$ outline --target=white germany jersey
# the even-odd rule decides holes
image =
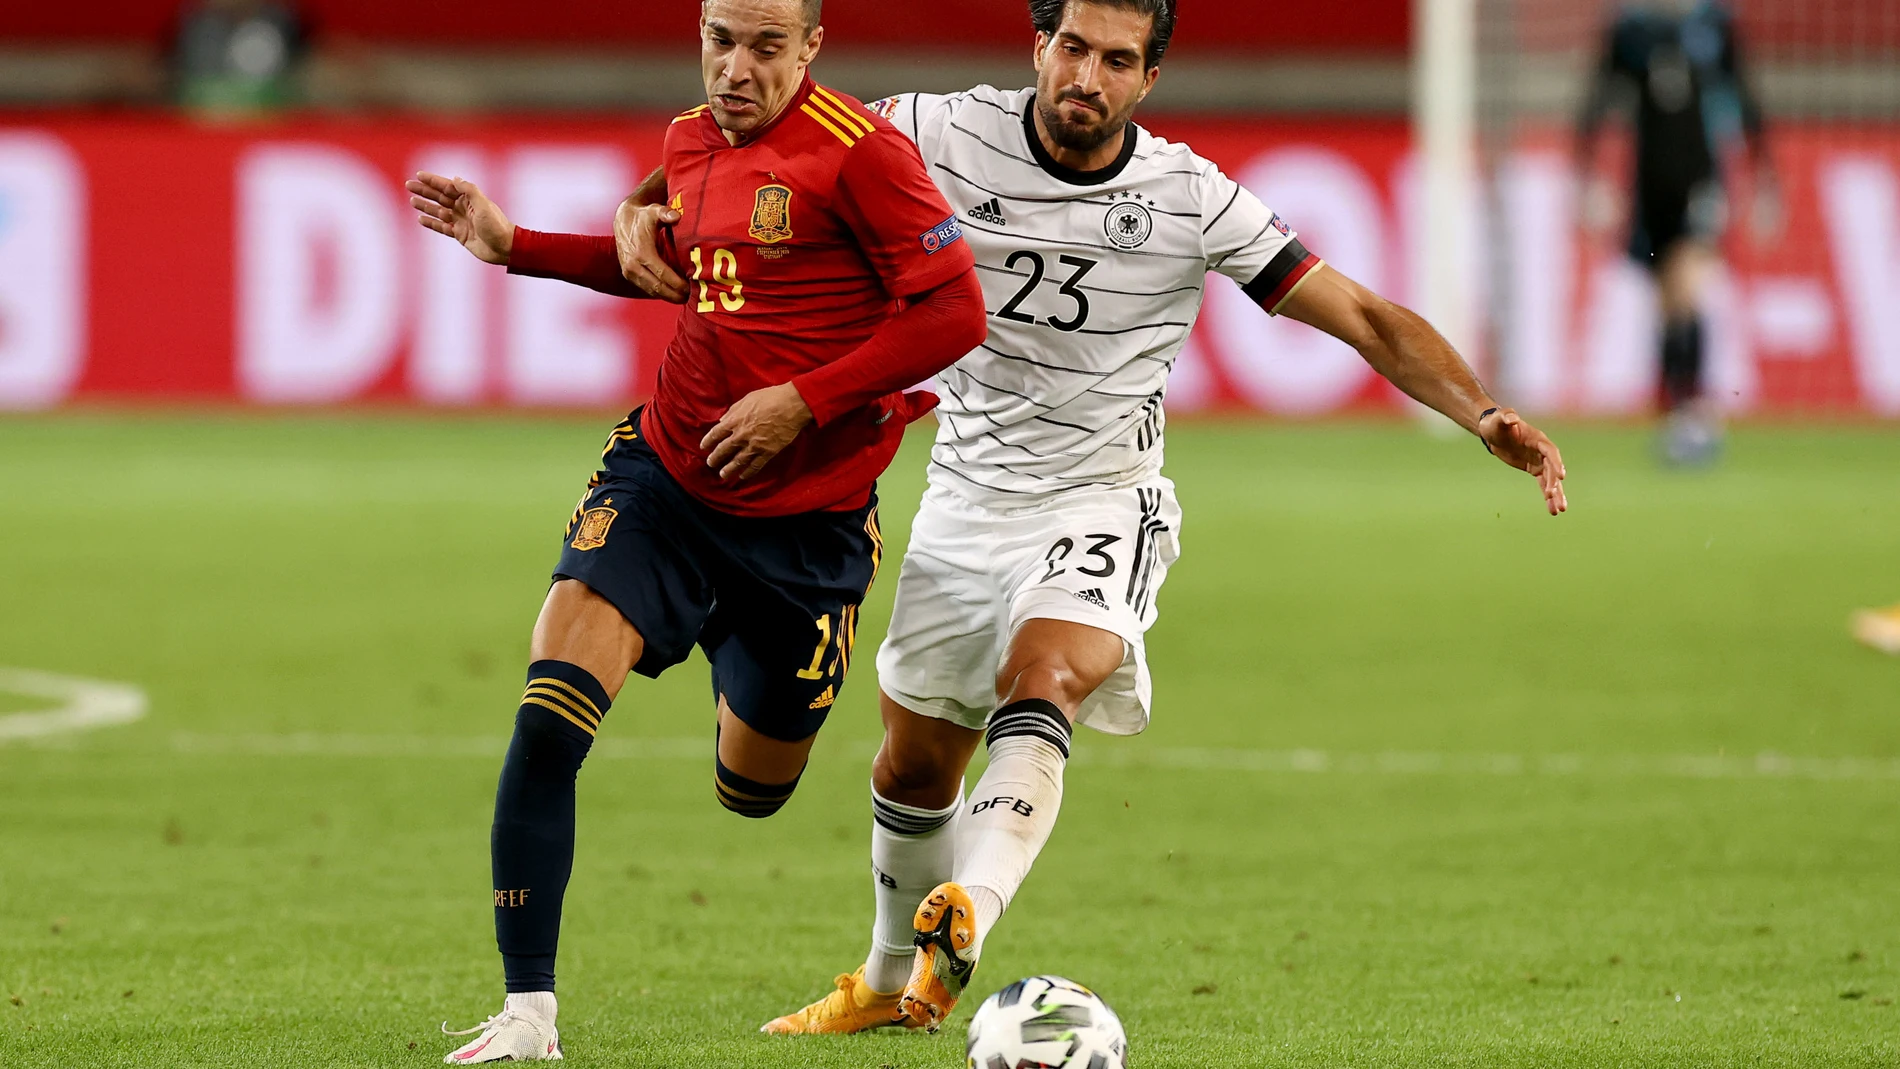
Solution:
[[[1048,495],[1076,489],[1132,486],[1158,474],[1162,461],[1163,400],[1169,371],[1199,315],[1210,270],[1231,276],[1268,309],[1276,309],[1317,264],[1278,216],[1207,160],[1132,125],[1119,160],[1099,172],[1075,172],[1052,160],[1031,127],[1035,91],[982,87],[952,95],[906,94],[871,105],[916,142],[936,184],[957,213],[976,258],[990,319],[986,343],[941,374],[940,427],[930,469],[930,480],[976,503],[999,508],[1029,507]]]

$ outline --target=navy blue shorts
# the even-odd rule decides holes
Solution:
[[[742,721],[768,737],[786,741],[807,739],[821,727],[849,672],[861,604],[876,575],[883,549],[875,495],[863,509],[766,518],[732,516],[705,505],[680,486],[640,435],[638,409],[612,433],[600,471],[572,517],[554,579],[577,579],[615,605],[644,639],[644,653],[634,671],[655,678],[684,660],[697,643],[712,665],[713,689]]]

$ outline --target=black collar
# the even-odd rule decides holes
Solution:
[[[1117,178],[1132,160],[1138,139],[1139,127],[1131,121],[1123,130],[1123,143],[1116,159],[1106,167],[1091,171],[1076,170],[1055,161],[1044,146],[1035,124],[1036,96],[1032,93],[1026,104],[1023,117],[1026,137],[1033,159],[1047,174],[1067,184],[1083,186],[1095,186],[1105,184]]]

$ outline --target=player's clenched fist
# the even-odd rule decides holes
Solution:
[[[640,204],[637,195],[624,201],[616,213],[614,228],[617,251],[623,276],[649,296],[677,304],[684,303],[688,295],[687,282],[668,264],[663,255],[661,235],[662,229],[678,223],[683,216],[667,206]]]
[[[459,178],[447,178],[427,172],[420,172],[404,185],[411,195],[411,206],[419,212],[418,222],[423,226],[457,241],[484,263],[506,266],[511,258],[514,228],[507,215],[472,182]]]

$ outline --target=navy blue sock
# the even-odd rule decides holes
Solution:
[[[799,777],[785,784],[765,784],[741,776],[727,767],[715,757],[715,793],[721,804],[730,811],[749,818],[762,819],[774,815],[790,800],[799,782]]]
[[[563,661],[533,662],[500,779],[491,836],[491,851],[497,943],[503,958],[507,992],[552,991],[563,896],[572,868],[575,834],[575,788],[577,774],[611,703],[602,685],[587,671]]]

